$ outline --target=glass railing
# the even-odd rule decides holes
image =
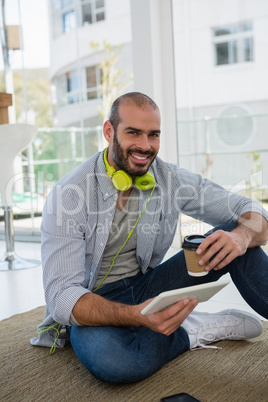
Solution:
[[[178,144],[179,166],[203,175],[233,192],[256,199],[268,210],[268,138],[267,134],[268,126],[268,112],[256,114],[246,113],[245,107],[232,107],[236,114],[217,117],[208,116],[190,119],[178,120]],[[177,232],[177,238],[173,241],[178,243],[184,236],[193,233],[206,233],[211,226],[185,215],[181,215],[180,221]],[[268,251],[268,244],[264,250]]]
[[[178,121],[179,166],[200,173],[229,189],[258,199],[266,208],[268,201],[268,135],[268,113],[248,116],[241,122],[242,116],[231,116],[217,119],[210,117]],[[98,151],[105,147],[101,126],[89,129],[69,128],[40,128],[34,142],[22,155],[16,164],[18,168],[12,189],[15,237],[18,240],[35,240],[39,241],[41,217],[45,201],[48,194],[58,181],[62,177]],[[191,225],[197,230],[199,224],[182,215],[181,224],[182,232],[187,232]],[[3,212],[0,208],[0,238],[4,238]],[[233,124],[229,125],[232,119]],[[236,139],[231,137],[236,135]],[[231,131],[232,135],[228,135]]]
[[[267,134],[268,126],[268,113],[232,115],[221,117],[205,117],[178,121],[178,130],[179,162],[180,166],[202,175],[211,179],[224,187],[231,188],[235,186],[244,186],[245,190],[251,191],[260,187],[267,190],[268,184],[268,165],[267,161],[268,145],[268,138]]]

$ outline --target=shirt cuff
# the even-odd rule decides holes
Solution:
[[[70,322],[71,326],[82,326],[75,318],[73,314],[74,313],[71,313],[70,318]]]

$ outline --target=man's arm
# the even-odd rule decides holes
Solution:
[[[246,249],[264,245],[268,239],[268,221],[261,215],[254,212],[247,212],[238,219],[238,224],[236,228],[230,232],[226,232],[222,230],[218,230],[207,237],[202,243],[197,250],[197,254],[200,254],[207,249],[207,251],[199,262],[201,266],[206,263],[213,255],[217,254],[205,269],[209,271],[212,269],[218,270],[224,267],[237,257],[242,255],[248,250]]]
[[[149,328],[156,332],[158,332],[169,335],[175,331],[192,311],[198,303],[196,299],[192,300],[185,299],[175,304],[163,311],[147,315],[142,315],[141,311],[152,299],[138,305],[126,305],[121,303],[110,301],[96,294],[88,293],[81,297],[75,305],[72,312],[74,317],[81,325],[90,326],[115,326],[119,327],[132,326],[144,326]]]

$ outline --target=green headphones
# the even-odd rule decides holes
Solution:
[[[113,167],[109,165],[107,157],[108,155],[108,148],[106,148],[103,155],[103,158],[107,173],[107,174],[112,180],[114,187],[118,190],[122,191],[126,191],[132,187],[133,181],[130,175],[123,170],[116,171]],[[153,175],[147,172],[144,176],[137,176],[134,180],[134,184],[138,189],[143,190],[148,190],[154,187],[156,183]]]

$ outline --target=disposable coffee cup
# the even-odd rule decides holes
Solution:
[[[204,251],[202,254],[197,254],[196,251],[199,246],[204,240],[206,237],[202,235],[190,235],[185,237],[182,246],[183,247],[185,256],[188,273],[189,275],[199,277],[199,276],[203,276],[208,274],[208,271],[205,270],[205,268],[208,264],[208,261],[207,263],[203,265],[199,265],[199,261],[201,258],[205,253]]]

